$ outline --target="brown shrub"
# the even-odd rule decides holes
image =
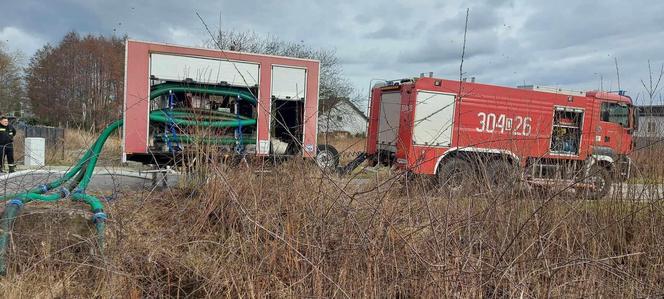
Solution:
[[[10,255],[9,276],[0,280],[0,297],[269,297],[487,297],[491,298],[564,296],[569,297],[651,297],[661,295],[664,285],[663,207],[661,202],[606,200],[586,201],[563,197],[546,200],[534,196],[523,198],[481,198],[445,199],[425,191],[417,179],[406,184],[401,177],[366,179],[365,185],[329,178],[306,162],[292,161],[266,172],[244,167],[228,170],[212,164],[207,179],[197,186],[154,193],[130,193],[107,205],[110,217],[107,234],[107,246],[103,256],[95,253],[91,225],[63,203],[45,213],[30,205],[18,220]]]

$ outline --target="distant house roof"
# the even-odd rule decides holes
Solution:
[[[360,116],[367,121],[368,121],[368,118],[363,111],[362,111],[354,104],[347,98],[342,98],[342,102],[343,101],[347,104]]]
[[[664,116],[664,105],[651,105],[649,106],[640,106],[638,107],[638,111],[640,116]]]
[[[336,101],[324,101],[326,100],[321,101],[320,106],[320,111],[329,111],[334,107],[335,107],[341,103],[345,104],[349,107],[361,117],[366,121],[368,121],[368,118],[363,111],[360,110],[356,105],[351,102],[349,98],[345,97],[338,97],[340,98],[335,98]]]

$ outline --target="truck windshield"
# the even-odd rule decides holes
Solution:
[[[629,127],[629,107],[624,104],[603,102],[601,106],[601,120],[607,122],[619,124],[625,128]]]

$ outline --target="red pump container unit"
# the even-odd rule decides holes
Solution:
[[[196,140],[203,140],[235,152],[258,156],[294,156],[315,157],[318,151],[317,140],[318,105],[320,62],[312,60],[189,47],[132,40],[126,40],[126,48],[123,144],[123,160],[139,161],[148,164],[164,164],[173,163],[173,157],[186,150],[186,143]],[[214,127],[214,134],[221,134],[205,139],[197,139],[190,136],[191,130],[183,127],[192,121],[176,119],[181,116],[193,119],[191,115],[202,115],[217,122],[200,122],[195,124],[208,124]],[[244,125],[235,126],[242,120]]]

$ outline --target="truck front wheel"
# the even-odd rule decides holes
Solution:
[[[472,179],[474,176],[474,172],[470,164],[465,160],[454,158],[440,163],[437,175],[438,188],[439,187],[442,194],[451,198],[455,198],[467,195],[469,192],[472,185]]]
[[[590,168],[590,170],[584,182],[590,184],[590,188],[577,188],[576,191],[586,198],[591,199],[599,199],[605,197],[609,192],[613,181],[611,176],[609,172],[606,168],[596,165]]]

